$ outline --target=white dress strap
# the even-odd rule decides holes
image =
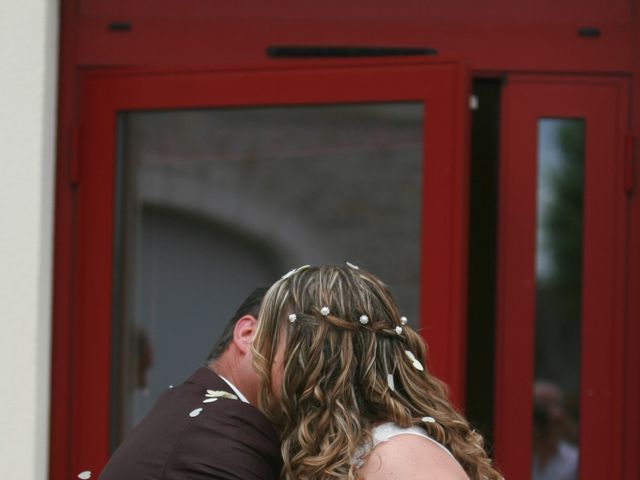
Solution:
[[[423,428],[419,426],[414,426],[403,428],[392,422],[386,422],[388,423],[380,424],[372,429],[372,437],[373,443],[372,448],[375,448],[378,444],[389,440],[398,435],[407,434],[416,435],[427,439],[438,446],[452,458],[457,461],[451,452],[443,445],[428,435],[427,431]]]

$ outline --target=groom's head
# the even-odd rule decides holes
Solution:
[[[267,287],[259,287],[252,292],[240,306],[228,323],[218,341],[212,349],[207,359],[208,366],[234,384],[252,404],[257,404],[257,395],[259,379],[252,367],[252,353],[251,348],[257,325],[257,319],[262,301],[268,289]]]
[[[238,308],[227,324],[219,339],[210,352],[207,358],[207,362],[211,362],[217,359],[226,351],[233,339],[234,330],[238,321],[245,316],[250,316],[257,319],[262,301],[269,287],[258,287],[250,293],[250,294]]]

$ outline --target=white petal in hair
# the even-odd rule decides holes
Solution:
[[[403,326],[407,324],[408,322],[408,321],[407,317],[403,316],[400,319],[401,326],[402,324]]]
[[[189,413],[190,418],[191,417],[196,417],[202,412],[203,408],[197,408],[193,410]]]
[[[369,320],[368,316],[366,315],[362,315],[361,317],[360,315],[359,322],[363,325],[364,325],[368,324]]]
[[[424,368],[421,363],[414,355],[411,351],[405,349],[405,353],[409,359],[412,363],[413,367],[420,371],[424,371]]]
[[[425,416],[424,418],[423,416],[421,420],[426,423],[436,423],[436,421],[433,417],[429,416]]]
[[[218,400],[218,398],[205,398],[207,399],[203,400],[203,403],[210,403],[214,402]]]
[[[395,332],[399,335],[403,334],[402,333],[402,329],[403,331],[402,327],[398,326],[395,327]]]
[[[300,267],[299,267],[291,270],[281,277],[281,279],[286,279],[290,277],[296,273],[302,270],[310,267],[310,265],[305,265]]]
[[[292,323],[296,321],[297,319],[297,318],[296,314],[290,314],[288,317],[289,322]]]
[[[388,374],[387,377],[387,381],[389,388],[393,391],[395,391],[394,377],[393,374]]]
[[[358,270],[359,270],[359,267],[358,266],[351,263],[347,261],[346,264],[348,266],[353,269]]]
[[[328,316],[330,312],[330,309],[327,307],[325,306],[321,308],[320,313],[324,316]]]

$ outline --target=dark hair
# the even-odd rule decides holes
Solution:
[[[233,336],[233,331],[238,320],[244,316],[249,315],[253,316],[257,319],[261,304],[269,287],[258,287],[250,294],[240,306],[228,323],[223,332],[207,357],[207,363],[216,360],[226,349],[230,343]]]

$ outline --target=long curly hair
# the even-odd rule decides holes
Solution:
[[[260,407],[280,429],[284,466],[281,478],[288,480],[357,479],[358,465],[355,461],[363,447],[370,446],[372,428],[378,423],[393,422],[402,427],[422,425],[429,435],[449,449],[472,480],[492,480],[501,478],[484,451],[482,438],[455,409],[448,400],[445,386],[427,371],[425,359],[426,347],[420,336],[402,320],[388,287],[370,273],[358,268],[335,266],[304,267],[276,282],[267,292],[260,311],[257,331],[253,346],[254,366],[261,380],[259,396]],[[282,384],[273,383],[273,366],[278,354],[282,355]],[[436,421],[428,424],[421,419],[432,416]],[[416,363],[407,352],[421,363]]]

